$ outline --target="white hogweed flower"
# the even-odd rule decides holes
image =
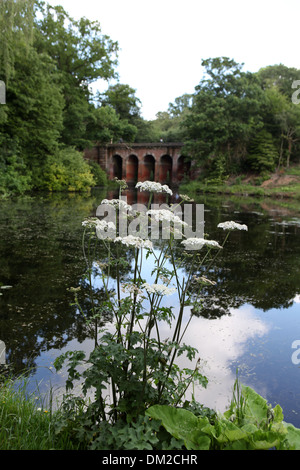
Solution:
[[[112,222],[107,222],[104,220],[99,220],[97,224],[96,225],[96,234],[99,239],[108,238],[108,235],[111,235],[111,238],[114,238],[116,234],[116,227],[114,223]]]
[[[121,199],[115,199],[107,200],[109,199],[105,199],[101,201],[101,204],[110,205],[114,207],[115,208],[122,210],[132,211],[132,207],[123,200]]]
[[[137,288],[139,287],[131,283],[125,283],[121,285],[122,292],[126,293],[127,292],[131,294],[141,295],[140,294],[142,293],[141,289]]]
[[[116,242],[121,242],[121,243],[126,245],[127,246],[132,246],[138,248],[145,248],[150,250],[154,247],[153,246],[151,241],[147,239],[145,240],[139,237],[135,237],[131,235],[127,235],[129,236],[122,237],[118,237],[113,241]]]
[[[180,217],[175,215],[171,210],[163,209],[152,209],[148,211],[147,210],[147,215],[152,216],[153,216],[155,221],[157,222],[162,221],[167,221],[175,223],[179,223],[179,224],[187,226],[188,225],[187,223],[182,221]]]
[[[173,288],[168,287],[162,284],[153,284],[145,283],[140,286],[143,288],[150,294],[155,294],[163,296],[164,295],[172,295],[175,291],[176,293],[176,289],[175,287]]]
[[[82,223],[82,226],[92,228],[96,227],[97,223],[98,225],[99,219],[96,217],[86,218]]]
[[[136,189],[140,188],[140,191],[147,191],[157,193],[166,193],[172,195],[173,193],[171,189],[166,185],[162,185],[159,183],[151,181],[147,181],[143,182],[138,182],[136,185]]]
[[[186,250],[199,250],[203,248],[206,245],[212,248],[216,248],[220,249],[222,248],[217,241],[211,240],[207,240],[203,238],[188,238],[188,239],[181,242],[184,246]]]
[[[234,229],[241,230],[246,230],[247,232],[248,228],[247,225],[243,224],[240,224],[233,221],[227,221],[223,223],[219,223],[217,227],[220,228],[222,228],[224,230],[236,230]]]

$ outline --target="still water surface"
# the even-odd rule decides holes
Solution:
[[[204,405],[223,411],[228,406],[237,369],[242,383],[251,386],[274,406],[278,403],[282,406],[285,420],[300,428],[300,365],[297,360],[300,356],[292,346],[295,341],[300,340],[300,208],[269,200],[236,199],[199,196],[196,202],[205,206],[205,231],[211,239],[223,241],[225,233],[216,227],[220,222],[231,220],[248,225],[248,232],[233,232],[211,274],[217,285],[208,288],[203,298],[203,308],[201,316],[194,317],[184,341],[198,348],[204,373],[210,381],[207,390],[197,389],[197,397]],[[0,284],[13,286],[0,297],[0,340],[5,346],[5,355],[1,358],[17,372],[27,370],[33,388],[38,382],[40,391],[62,386],[64,382],[64,373],[56,374],[52,363],[58,355],[69,349],[83,349],[89,351],[93,344],[83,319],[71,304],[73,299],[68,289],[80,285],[85,268],[81,247],[82,239],[82,222],[86,217],[95,215],[96,209],[103,198],[116,196],[97,189],[90,196],[60,194],[28,196],[0,202]],[[137,193],[129,192],[128,202],[136,202]]]

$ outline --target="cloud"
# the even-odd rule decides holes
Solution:
[[[213,320],[208,320],[204,318],[198,318],[194,317],[192,321],[185,337],[184,342],[198,349],[201,360],[201,371],[208,379],[208,385],[206,389],[197,387],[195,394],[198,401],[208,407],[222,412],[227,408],[231,398],[234,383],[236,376],[236,371],[231,367],[247,351],[247,342],[251,339],[261,337],[267,333],[269,329],[268,325],[261,321],[254,312],[254,309],[248,306],[245,306],[237,310],[232,310],[230,316],[224,316],[219,319]]]

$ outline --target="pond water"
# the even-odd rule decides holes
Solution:
[[[211,240],[223,241],[226,233],[216,227],[219,223],[229,219],[248,225],[248,232],[240,231],[232,233],[221,255],[217,258],[212,275],[217,284],[206,289],[201,315],[194,317],[184,341],[198,349],[204,374],[210,379],[207,389],[196,389],[196,397],[205,405],[221,411],[225,410],[231,398],[237,367],[241,383],[252,387],[274,406],[278,403],[282,406],[285,420],[300,428],[300,352],[300,295],[300,207],[290,202],[241,198],[214,197],[199,195],[196,203],[204,204],[205,230]],[[12,289],[1,289],[0,304],[0,363],[6,363],[16,372],[28,372],[32,386],[44,391],[54,387],[60,388],[64,383],[64,373],[56,374],[52,361],[63,352],[70,349],[90,350],[93,344],[83,319],[72,304],[73,298],[68,289],[79,285],[85,270],[85,264],[82,252],[82,222],[86,217],[95,216],[96,209],[103,198],[116,196],[103,190],[94,190],[90,195],[40,194],[1,201],[0,210],[0,285],[10,285]],[[137,194],[133,191],[127,193],[129,203],[136,201]]]

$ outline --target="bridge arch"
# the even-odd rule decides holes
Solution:
[[[172,182],[173,178],[172,172],[173,168],[173,161],[171,156],[167,154],[160,156],[160,160],[159,164],[160,166],[159,177],[159,181],[162,183],[167,184],[171,182]]]
[[[126,181],[129,183],[136,183],[138,180],[139,165],[139,161],[138,157],[134,154],[132,154],[128,156],[126,164]]]
[[[123,175],[123,161],[122,157],[118,154],[114,154],[112,158],[112,168],[113,178],[117,177],[118,179],[122,179]]]
[[[151,154],[147,154],[143,157],[142,166],[142,170],[140,173],[140,178],[138,178],[142,181],[151,180],[149,181],[154,181],[155,179],[155,159],[153,155]]]

